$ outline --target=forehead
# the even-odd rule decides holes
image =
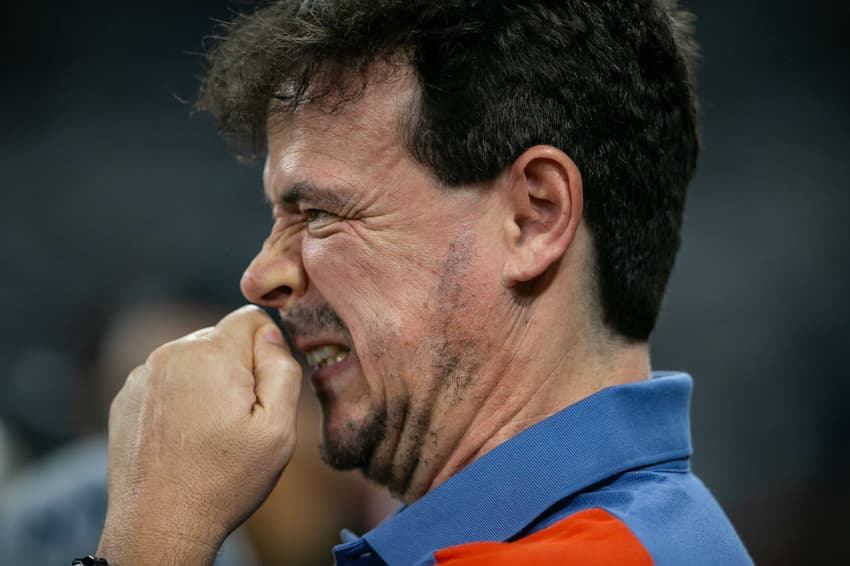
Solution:
[[[359,97],[329,110],[332,102],[305,103],[285,115],[271,114],[268,125],[268,153],[264,173],[264,184],[269,197],[273,200],[282,191],[292,184],[308,182],[315,184],[351,184],[353,177],[391,171],[403,161],[411,159],[405,150],[401,132],[415,97],[417,84],[409,72],[397,72],[388,78],[369,83]]]

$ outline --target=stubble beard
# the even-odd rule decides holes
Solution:
[[[329,434],[327,422],[332,411],[331,403],[340,402],[319,396],[323,416],[320,452],[322,460],[336,470],[360,469],[367,478],[388,488],[397,497],[411,496],[415,472],[420,465],[438,466],[439,462],[420,462],[427,446],[432,456],[439,454],[438,438],[433,432],[434,410],[440,397],[444,398],[443,409],[462,402],[481,365],[481,344],[471,335],[453,336],[446,330],[458,327],[458,317],[462,317],[467,300],[464,275],[473,254],[472,238],[468,233],[453,242],[442,267],[442,277],[434,298],[438,307],[431,327],[443,329],[430,338],[424,350],[415,354],[429,366],[431,384],[421,399],[413,401],[410,396],[392,400],[392,406],[374,403],[363,420],[348,419],[333,434]],[[385,370],[392,355],[387,346],[392,343],[390,332],[382,333],[374,327],[370,349],[374,352]],[[327,306],[318,318],[332,320],[335,326],[347,329],[336,314]],[[386,333],[383,340],[374,338]],[[393,375],[391,371],[381,371],[386,375]]]
[[[430,426],[430,414],[426,411],[411,411],[410,398],[394,399],[390,405],[372,405],[365,418],[357,420],[350,418],[331,432],[328,425],[331,408],[327,399],[320,399],[323,415],[320,453],[323,461],[333,468],[341,471],[359,469],[367,479],[385,487],[396,497],[404,497],[408,492],[422,449],[426,433]]]
[[[320,454],[323,460],[334,469],[343,470],[360,469],[367,470],[379,446],[385,439],[387,432],[387,410],[385,406],[376,405],[371,408],[366,419],[359,422],[349,418],[335,434],[328,434],[328,424],[329,416],[332,411],[331,403],[338,402],[319,391],[318,398],[322,413],[322,426],[320,448]],[[317,306],[307,307],[297,306],[291,309],[282,317],[281,322],[285,332],[291,337],[298,335],[308,335],[330,329],[340,332],[346,336],[351,344],[351,333],[339,315],[326,303]]]
[[[323,416],[320,450],[322,460],[334,469],[343,471],[355,469],[368,470],[378,448],[385,439],[387,432],[387,411],[385,407],[373,407],[364,421],[359,421],[349,418],[335,434],[329,434],[326,415],[330,409],[326,406],[327,400],[320,398]]]

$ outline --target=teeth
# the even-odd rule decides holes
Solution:
[[[311,367],[319,369],[337,364],[346,358],[349,354],[349,350],[343,346],[331,345],[327,345],[312,350],[306,353],[307,362]]]

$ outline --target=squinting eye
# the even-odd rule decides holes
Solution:
[[[324,210],[318,209],[307,209],[303,211],[304,218],[309,222],[312,222],[331,218],[333,215]]]

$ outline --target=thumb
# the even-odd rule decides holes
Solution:
[[[278,426],[294,426],[302,379],[302,372],[300,366],[291,354],[280,331],[274,323],[263,325],[255,334],[253,347],[254,357],[254,371],[256,404],[260,406]]]

